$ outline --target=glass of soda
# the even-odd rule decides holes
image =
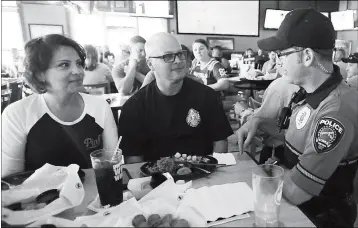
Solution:
[[[282,194],[283,182],[284,170],[281,166],[265,164],[256,166],[253,170],[252,177],[252,182],[254,197],[254,203],[255,223],[256,227],[278,227],[279,223],[279,218],[280,206]]]
[[[106,205],[114,206],[119,205],[123,200],[122,172],[122,153],[121,149],[114,150],[104,149],[99,149],[90,154],[93,169],[94,169],[97,187],[100,200],[102,206],[108,206]]]

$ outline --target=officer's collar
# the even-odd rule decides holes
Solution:
[[[323,100],[335,89],[342,80],[343,79],[341,73],[340,75],[339,67],[333,64],[334,70],[330,77],[313,92],[314,93],[307,94],[307,97],[305,101],[314,109],[316,109]]]

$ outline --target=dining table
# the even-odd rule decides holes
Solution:
[[[241,154],[237,152],[233,152],[236,161],[235,165],[219,167],[212,173],[207,176],[192,181],[192,188],[199,188],[205,186],[210,186],[230,183],[245,182],[252,188],[252,169],[258,165],[245,153]],[[97,197],[97,188],[93,169],[85,169],[85,179],[83,184],[85,192],[85,196],[83,202],[78,206],[58,214],[57,217],[73,220],[79,216],[91,215],[96,213],[86,207]],[[297,206],[291,204],[283,197],[281,201],[279,219],[280,223],[280,227],[315,227],[313,223],[307,217]],[[250,211],[248,217],[215,226],[216,227],[254,227],[254,212]],[[140,168],[144,163],[134,163],[132,164],[125,164],[124,166],[129,172],[133,179],[141,177]]]

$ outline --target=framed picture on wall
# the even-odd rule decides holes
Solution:
[[[209,37],[208,36],[207,41],[209,45],[211,49],[212,48],[216,46],[218,46],[222,47],[223,50],[234,50],[234,38],[229,38],[213,37]]]
[[[50,34],[59,34],[64,35],[64,32],[63,25],[44,24],[29,24],[29,29],[30,39],[37,38],[37,37],[44,36]]]

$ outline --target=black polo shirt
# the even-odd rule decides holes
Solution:
[[[225,139],[233,133],[229,123],[222,107],[221,101],[214,90],[206,86],[189,79],[185,78],[180,92],[173,96],[166,96],[161,93],[154,81],[139,91],[124,104],[119,121],[119,133],[123,137],[120,146],[123,151],[124,156],[136,156],[143,155],[145,160],[155,160],[161,157],[169,156],[173,155],[177,152],[184,154],[205,155],[213,153],[213,142]]]

